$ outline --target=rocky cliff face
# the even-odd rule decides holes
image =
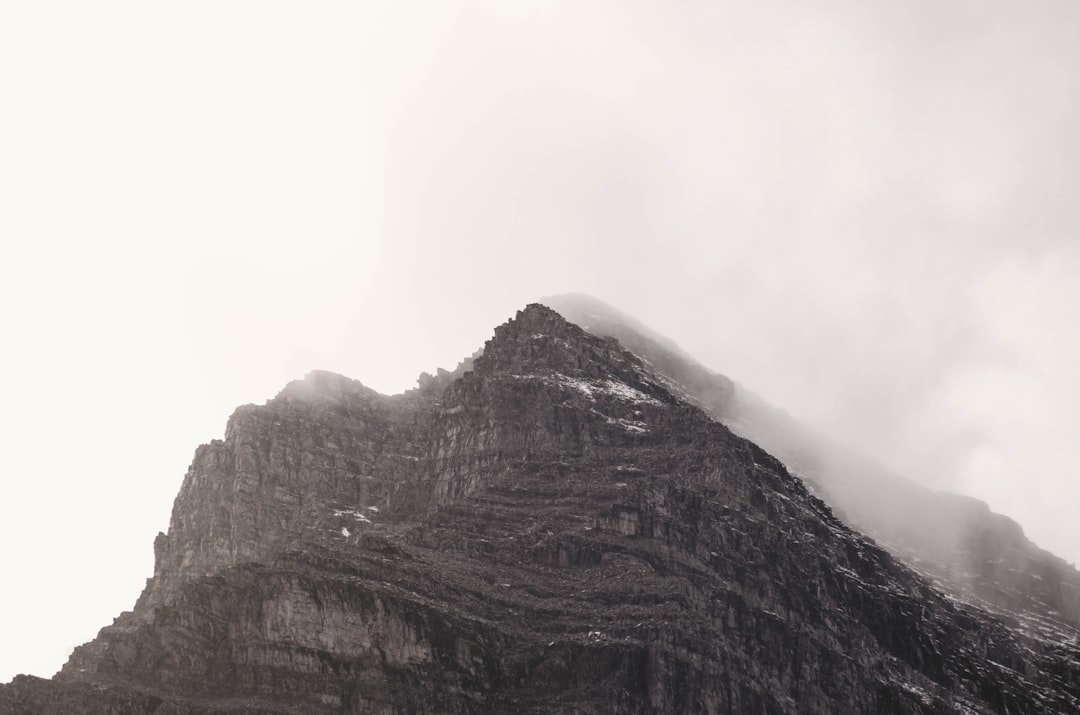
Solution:
[[[600,336],[615,337],[648,362],[680,394],[735,431],[765,448],[813,488],[848,524],[869,535],[949,595],[997,613],[1023,635],[1057,643],[1080,640],[1080,572],[1060,558],[1034,545],[1011,518],[991,512],[985,503],[968,497],[930,490],[828,440],[727,377],[705,368],[671,342],[632,318],[587,295],[564,295],[544,299],[569,319]]]
[[[135,608],[79,649],[54,681],[23,677],[0,689],[0,712],[235,713],[683,713],[1062,713],[1080,709],[1080,645],[1029,638],[996,616],[953,600],[843,523],[775,458],[721,425],[679,393],[683,388],[613,340],[592,336],[548,308],[533,304],[500,328],[471,365],[424,380],[418,390],[387,398],[343,377],[318,372],[290,385],[266,405],[241,407],[231,419],[225,440],[200,447],[178,496],[168,534],[157,537],[155,573]]]

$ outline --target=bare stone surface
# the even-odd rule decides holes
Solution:
[[[388,398],[340,376],[314,372],[262,406],[241,406],[232,417],[224,440],[199,448],[176,502],[168,534],[155,540],[156,570],[138,604],[76,652],[54,680],[20,677],[0,689],[0,713],[80,713],[1065,713],[1080,709],[1080,645],[1029,637],[1001,617],[951,598],[840,520],[774,457],[711,418],[666,376],[612,340],[592,336],[548,308],[533,304],[498,329],[481,354],[452,373],[422,376],[418,389]]]
[[[764,447],[813,488],[849,525],[867,534],[952,597],[997,613],[1023,636],[1054,643],[1080,641],[1080,572],[1073,566],[1029,541],[1016,521],[991,511],[985,503],[966,496],[931,490],[827,440],[732,380],[705,368],[671,342],[620,312],[589,296],[567,295],[544,299],[572,321],[601,336],[615,337],[642,358],[678,392],[737,433]]]

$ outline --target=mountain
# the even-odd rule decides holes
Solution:
[[[534,303],[496,330],[482,352],[452,371],[423,376],[417,389],[388,398],[342,376],[318,372],[292,383],[264,405],[240,407],[230,419],[224,439],[199,447],[175,503],[168,532],[155,539],[155,572],[135,606],[79,649],[52,681],[22,675],[0,689],[2,713],[824,713],[1062,713],[1080,710],[1080,643],[1032,637],[1009,618],[951,597],[844,522],[776,458],[722,424],[701,407],[724,392],[723,380],[699,384],[639,352],[643,345],[590,334],[549,308]],[[678,357],[671,346],[638,333]]]
[[[738,383],[701,365],[668,339],[592,296],[569,294],[542,299],[566,317],[592,333],[617,339],[648,363],[678,393],[739,434],[756,443],[778,458],[824,499],[847,524],[867,534],[951,596],[998,613],[1026,636],[1057,642],[1080,640],[1080,574],[1075,567],[1032,543],[1013,519],[992,512],[984,502],[957,494],[931,490],[821,436]]]

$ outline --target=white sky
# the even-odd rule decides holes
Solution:
[[[152,567],[152,548],[196,445],[219,436],[237,404],[263,401],[310,368],[336,369],[388,393],[410,387],[419,371],[454,366],[517,309],[542,295],[571,290],[593,293],[674,338],[702,361],[912,477],[979,496],[1020,521],[1032,538],[1071,560],[1080,560],[1075,436],[1079,428],[1080,201],[1080,6],[1073,2],[666,2],[44,2],[0,3],[0,451],[5,457],[0,493],[0,683],[21,671],[50,676],[73,648],[133,603]]]

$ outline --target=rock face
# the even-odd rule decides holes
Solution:
[[[419,389],[388,398],[340,376],[314,372],[263,405],[242,407],[231,418],[225,439],[199,448],[176,502],[168,534],[156,539],[156,569],[137,605],[77,651],[53,681],[22,677],[0,688],[0,713],[92,713],[1065,713],[1080,709],[1080,644],[1030,638],[998,616],[951,599],[838,518],[774,457],[726,428],[680,394],[684,389],[614,340],[592,336],[545,306],[531,305],[500,328],[472,363],[422,380]]]
[[[999,614],[1023,635],[1055,643],[1080,640],[1080,572],[1060,558],[1034,545],[1011,518],[991,512],[986,504],[966,496],[933,491],[831,442],[727,377],[705,368],[673,343],[632,318],[589,296],[573,294],[543,299],[569,319],[597,335],[616,338],[650,365],[672,389],[736,432],[765,448],[813,488],[849,525],[869,535],[942,590],[956,598]]]

